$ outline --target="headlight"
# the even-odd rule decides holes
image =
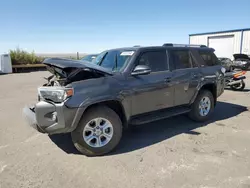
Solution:
[[[242,61],[241,64],[243,64],[243,65],[248,63],[246,61]]]
[[[74,92],[73,88],[54,87],[40,87],[39,89],[38,87],[38,92],[41,97],[41,98],[53,101],[54,102],[58,103],[62,102],[74,94]]]

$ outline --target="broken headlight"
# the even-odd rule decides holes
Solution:
[[[74,92],[73,88],[54,87],[42,87],[38,88],[38,93],[41,98],[46,100],[50,100],[56,103],[58,103],[62,102],[73,95],[74,93]]]

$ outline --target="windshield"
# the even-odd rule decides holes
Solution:
[[[84,56],[81,60],[83,60],[91,62],[98,56],[95,54],[91,54],[93,55],[88,55]]]
[[[115,72],[119,72],[130,60],[134,53],[134,51],[122,50],[110,50],[112,51],[107,51],[103,52],[96,57],[92,62],[98,65],[113,71]]]

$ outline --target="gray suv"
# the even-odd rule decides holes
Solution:
[[[38,102],[34,105],[24,107],[23,112],[29,124],[40,132],[50,134],[71,133],[73,143],[80,152],[88,156],[94,156],[106,154],[115,148],[121,139],[123,130],[131,125],[136,125],[143,124],[177,115],[187,113],[192,120],[199,121],[206,121],[212,115],[217,99],[224,92],[224,76],[225,70],[220,64],[212,49],[205,46],[195,46],[183,45],[165,44],[162,46],[140,47],[141,46],[108,50],[103,52],[97,56],[94,63],[66,59],[54,58],[47,59],[43,62],[52,74],[44,85],[38,88]]]

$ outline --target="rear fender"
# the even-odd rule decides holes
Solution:
[[[240,76],[238,77],[234,77],[233,79],[234,81],[238,80],[242,80],[247,78],[244,76]]]
[[[207,81],[207,83],[203,83],[198,86],[196,91],[194,95],[190,101],[190,105],[192,105],[194,102],[196,98],[201,90],[206,89],[212,92],[212,93],[214,97],[214,104],[216,104],[217,98],[217,88],[215,80],[214,82],[210,83],[212,82],[208,83]]]

